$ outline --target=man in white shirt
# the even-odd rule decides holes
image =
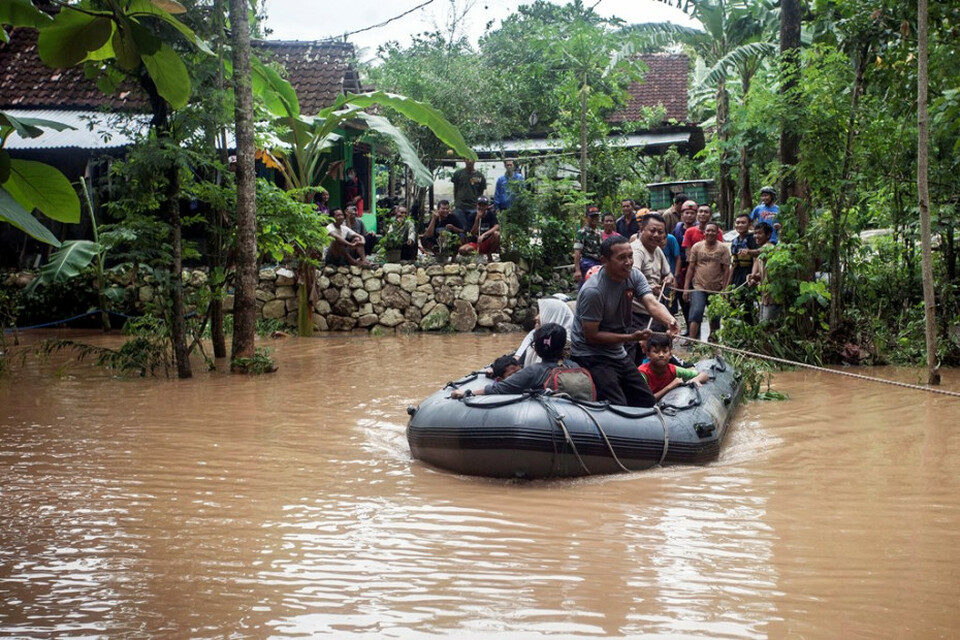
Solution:
[[[664,217],[656,213],[647,213],[640,219],[640,234],[630,243],[633,251],[634,265],[640,269],[651,288],[652,293],[662,304],[667,304],[665,292],[661,297],[662,289],[673,287],[674,279],[667,259],[660,246],[666,232]],[[651,318],[643,304],[634,298],[631,329],[635,331],[649,328],[654,331],[664,331],[666,326],[655,320],[651,323]],[[628,350],[629,355],[633,356],[638,365],[643,359],[642,349]]]
[[[346,266],[355,265],[360,266],[366,264],[364,245],[364,237],[351,229],[345,223],[345,216],[342,210],[338,208],[331,211],[335,221],[327,225],[326,229],[332,240],[326,251],[324,260],[325,264],[335,266]]]

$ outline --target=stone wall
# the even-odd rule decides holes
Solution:
[[[317,272],[317,298],[313,306],[315,328],[319,331],[341,331],[366,330],[376,334],[424,331],[449,331],[464,332],[487,330],[502,332],[520,330],[521,314],[526,302],[521,299],[517,267],[511,261],[485,264],[470,263],[423,266],[387,264],[375,268],[343,267],[325,267]],[[284,320],[287,325],[295,328],[297,321],[297,283],[291,269],[262,269],[256,297],[260,317]]]
[[[319,331],[367,331],[377,334],[441,331],[469,332],[486,330],[499,332],[518,331],[530,311],[526,297],[520,290],[520,273],[513,262],[459,263],[441,265],[387,264],[372,268],[346,267],[317,269],[317,296],[312,306],[315,329]],[[294,330],[297,325],[298,285],[294,271],[284,266],[260,269],[256,298],[259,317],[280,320]],[[157,284],[151,275],[143,275],[132,283],[132,272],[109,273],[108,284],[123,291],[111,309],[131,315],[144,314],[157,299]],[[205,287],[208,277],[205,269],[185,269],[182,274],[188,311],[195,310],[190,304],[198,290]],[[21,290],[33,280],[35,272],[0,273],[0,286]],[[55,321],[60,317],[48,317],[46,309],[37,309],[22,320],[41,322]],[[88,299],[77,302],[86,310],[97,304],[91,287]],[[232,312],[234,298],[231,294],[224,300],[225,311]],[[64,307],[59,315],[73,315],[74,311]]]

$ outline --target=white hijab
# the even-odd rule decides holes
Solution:
[[[540,326],[549,323],[558,323],[566,329],[568,343],[573,324],[574,314],[566,303],[556,298],[550,297],[538,300]],[[526,367],[542,361],[536,354],[532,346],[534,331],[529,332],[515,353],[516,357],[521,360],[522,365]]]

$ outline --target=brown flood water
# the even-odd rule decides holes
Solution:
[[[549,482],[507,483],[442,473],[411,459],[405,438],[406,408],[472,367],[514,347],[520,336],[461,335],[269,341],[281,369],[273,376],[243,378],[203,373],[193,380],[117,380],[84,364],[30,361],[0,381],[0,637],[246,638],[327,636],[385,638],[462,637],[861,638],[952,638],[960,632],[960,399],[809,372],[779,374],[774,387],[790,394],[790,401],[747,404],[738,411],[719,460],[705,466],[660,468],[638,474]],[[916,383],[918,372],[888,368],[864,372]],[[960,390],[960,371],[946,371],[945,388]]]

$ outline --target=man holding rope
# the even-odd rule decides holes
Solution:
[[[667,297],[667,288],[674,286],[674,278],[668,261],[660,245],[666,233],[665,223],[661,214],[647,213],[640,218],[640,232],[636,239],[631,241],[634,263],[646,279],[654,296],[662,303]],[[656,332],[664,332],[667,326],[662,323],[653,321],[642,302],[635,298],[633,302],[633,322],[630,330],[650,329]],[[635,364],[641,364],[644,357],[643,350],[633,343],[625,348],[634,359]]]
[[[690,337],[699,339],[701,325],[705,311],[711,296],[724,290],[731,280],[731,255],[729,246],[718,240],[719,228],[715,222],[710,222],[705,225],[704,238],[688,250],[688,267],[685,278],[683,298],[690,302],[690,312],[688,318]],[[711,334],[720,328],[720,318],[710,317]]]
[[[656,401],[646,382],[625,350],[625,344],[636,343],[652,334],[649,329],[630,330],[633,300],[639,300],[650,316],[667,326],[667,333],[671,338],[679,335],[679,324],[664,305],[658,301],[646,279],[638,268],[634,267],[633,250],[625,237],[614,235],[601,243],[601,268],[597,274],[587,280],[579,292],[571,337],[571,358],[590,371],[597,389],[598,398],[615,404],[642,407],[653,407]]]

